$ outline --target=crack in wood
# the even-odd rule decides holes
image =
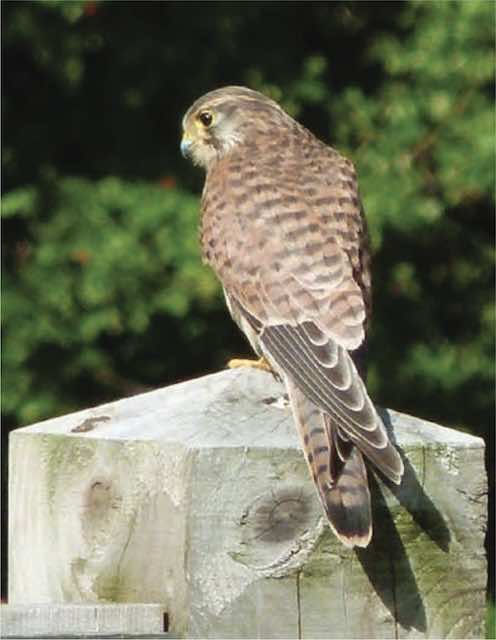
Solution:
[[[394,626],[395,640],[398,640],[399,636],[398,629],[399,620],[398,622],[398,611],[397,598],[396,587],[397,589],[396,579],[394,559],[392,555],[395,550],[391,551],[389,556],[391,577],[392,585],[393,606],[394,616]]]
[[[346,584],[345,586],[346,578],[346,572],[344,569],[341,573],[341,588],[342,598],[343,612],[346,632],[348,633],[348,614],[346,594]],[[353,569],[353,556],[350,556],[350,576],[352,575]]]
[[[297,607],[297,624],[298,640],[301,640],[302,636],[302,630],[301,607],[301,602],[300,583],[301,571],[296,571],[296,585]]]
[[[421,484],[422,489],[426,488],[425,487],[426,471],[426,453],[425,448],[426,447],[422,446],[422,461]]]

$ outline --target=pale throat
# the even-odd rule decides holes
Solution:
[[[222,131],[222,137],[217,139],[217,144],[212,144],[207,142],[203,142],[193,147],[192,152],[192,156],[195,163],[201,166],[208,171],[216,162],[223,158],[231,151],[244,141],[244,136],[239,132],[232,130]]]

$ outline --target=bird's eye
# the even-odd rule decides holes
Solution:
[[[198,118],[203,125],[204,127],[208,127],[212,124],[213,118],[212,114],[211,113],[207,111],[202,111],[198,116]]]

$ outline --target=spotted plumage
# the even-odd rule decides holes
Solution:
[[[226,87],[207,94],[194,103],[183,118],[183,152],[207,170],[201,205],[201,241],[204,260],[212,267],[222,283],[230,312],[258,354],[266,359],[286,384],[303,449],[331,527],[347,546],[367,546],[372,533],[368,484],[362,453],[392,481],[399,484],[404,468],[367,393],[363,380],[365,371],[363,360],[371,308],[371,283],[367,234],[353,164],[320,141],[266,96],[242,87]]]

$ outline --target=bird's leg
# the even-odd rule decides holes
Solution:
[[[268,362],[263,356],[257,360],[247,359],[231,359],[227,364],[228,368],[233,368],[248,367],[257,369],[272,373],[275,373]]]

